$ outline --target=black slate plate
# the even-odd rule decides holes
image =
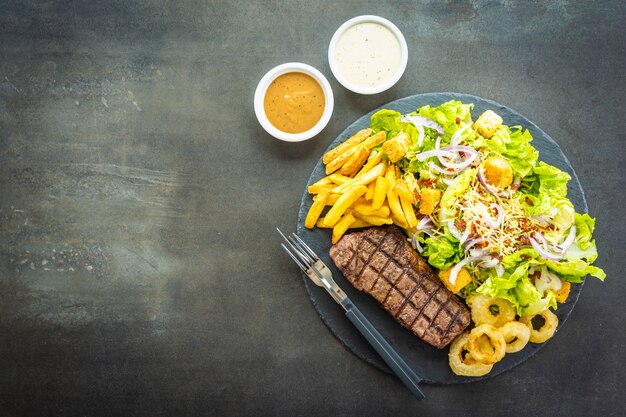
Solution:
[[[303,222],[313,200],[304,188],[298,219],[297,232],[314,250],[331,269],[337,282],[353,301],[414,369],[418,373],[424,377],[424,382],[435,384],[450,384],[470,382],[494,376],[511,369],[527,360],[546,344],[551,342],[558,343],[558,334],[544,344],[537,345],[530,343],[520,352],[506,355],[504,359],[495,365],[491,373],[481,378],[460,377],[453,374],[449,367],[447,358],[448,348],[439,350],[426,344],[400,325],[371,297],[354,289],[333,264],[329,256],[331,238],[329,230],[316,228],[312,230],[304,228]],[[568,172],[572,178],[568,185],[568,196],[574,205],[577,212],[586,213],[588,209],[581,185],[572,167],[556,142],[531,121],[517,112],[501,104],[472,95],[455,93],[427,93],[399,99],[380,107],[396,110],[403,114],[409,113],[424,105],[436,106],[452,99],[474,104],[472,115],[474,120],[483,112],[490,109],[502,116],[504,123],[510,126],[519,125],[530,131],[534,139],[533,146],[539,150],[539,159]],[[311,300],[324,323],[347,348],[365,361],[386,372],[392,372],[345,316],[343,311],[323,289],[316,286],[302,275]],[[358,131],[369,126],[371,115],[380,109],[376,109],[360,118],[344,130],[331,144],[328,149],[333,148]],[[567,303],[560,305],[556,313],[559,318],[559,329],[565,322],[578,299],[583,284],[573,284]],[[307,186],[326,175],[321,156],[309,179]]]

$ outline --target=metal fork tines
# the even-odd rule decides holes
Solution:
[[[278,231],[284,239],[286,243],[281,243],[282,247],[306,275],[317,285],[326,289],[336,301],[343,306],[346,299],[346,295],[334,281],[330,270],[308,245],[298,236],[294,232],[290,236],[286,236],[277,228]]]

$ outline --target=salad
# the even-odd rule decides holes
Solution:
[[[436,107],[424,106],[407,115],[391,110],[381,110],[371,116],[371,128],[374,133],[385,131],[387,138],[404,137],[404,148],[398,159],[388,141],[379,147],[384,159],[390,157],[399,168],[403,179],[412,185],[421,197],[419,223],[414,227],[405,229],[413,245],[433,267],[446,272],[447,285],[464,298],[479,295],[510,301],[518,316],[532,316],[550,308],[556,309],[559,292],[572,283],[580,283],[587,274],[604,281],[605,272],[592,264],[598,256],[593,235],[595,220],[587,214],[576,212],[572,203],[567,197],[567,186],[570,176],[565,172],[538,159],[538,152],[531,144],[533,139],[529,131],[519,126],[507,126],[495,112],[487,111],[473,122],[471,113],[473,105],[451,100]]]

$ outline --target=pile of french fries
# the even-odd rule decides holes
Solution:
[[[312,229],[316,226],[322,228],[332,228],[332,242],[336,244],[348,229],[394,224],[409,230],[415,228],[418,224],[415,207],[419,200],[419,193],[416,181],[412,175],[402,176],[399,168],[384,157],[381,151],[372,150],[387,140],[385,131],[373,134],[370,128],[360,131],[338,146],[324,154],[323,159],[327,175],[308,187],[308,192],[313,195],[313,202],[305,219],[305,227]]]

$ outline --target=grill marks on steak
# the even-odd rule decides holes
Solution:
[[[411,247],[402,231],[393,225],[386,227],[374,227],[345,235],[339,242],[331,247],[330,255],[336,265],[355,288],[371,295],[401,324],[426,342],[441,349],[447,345],[470,324],[469,311],[463,303],[444,286],[424,259]]]

